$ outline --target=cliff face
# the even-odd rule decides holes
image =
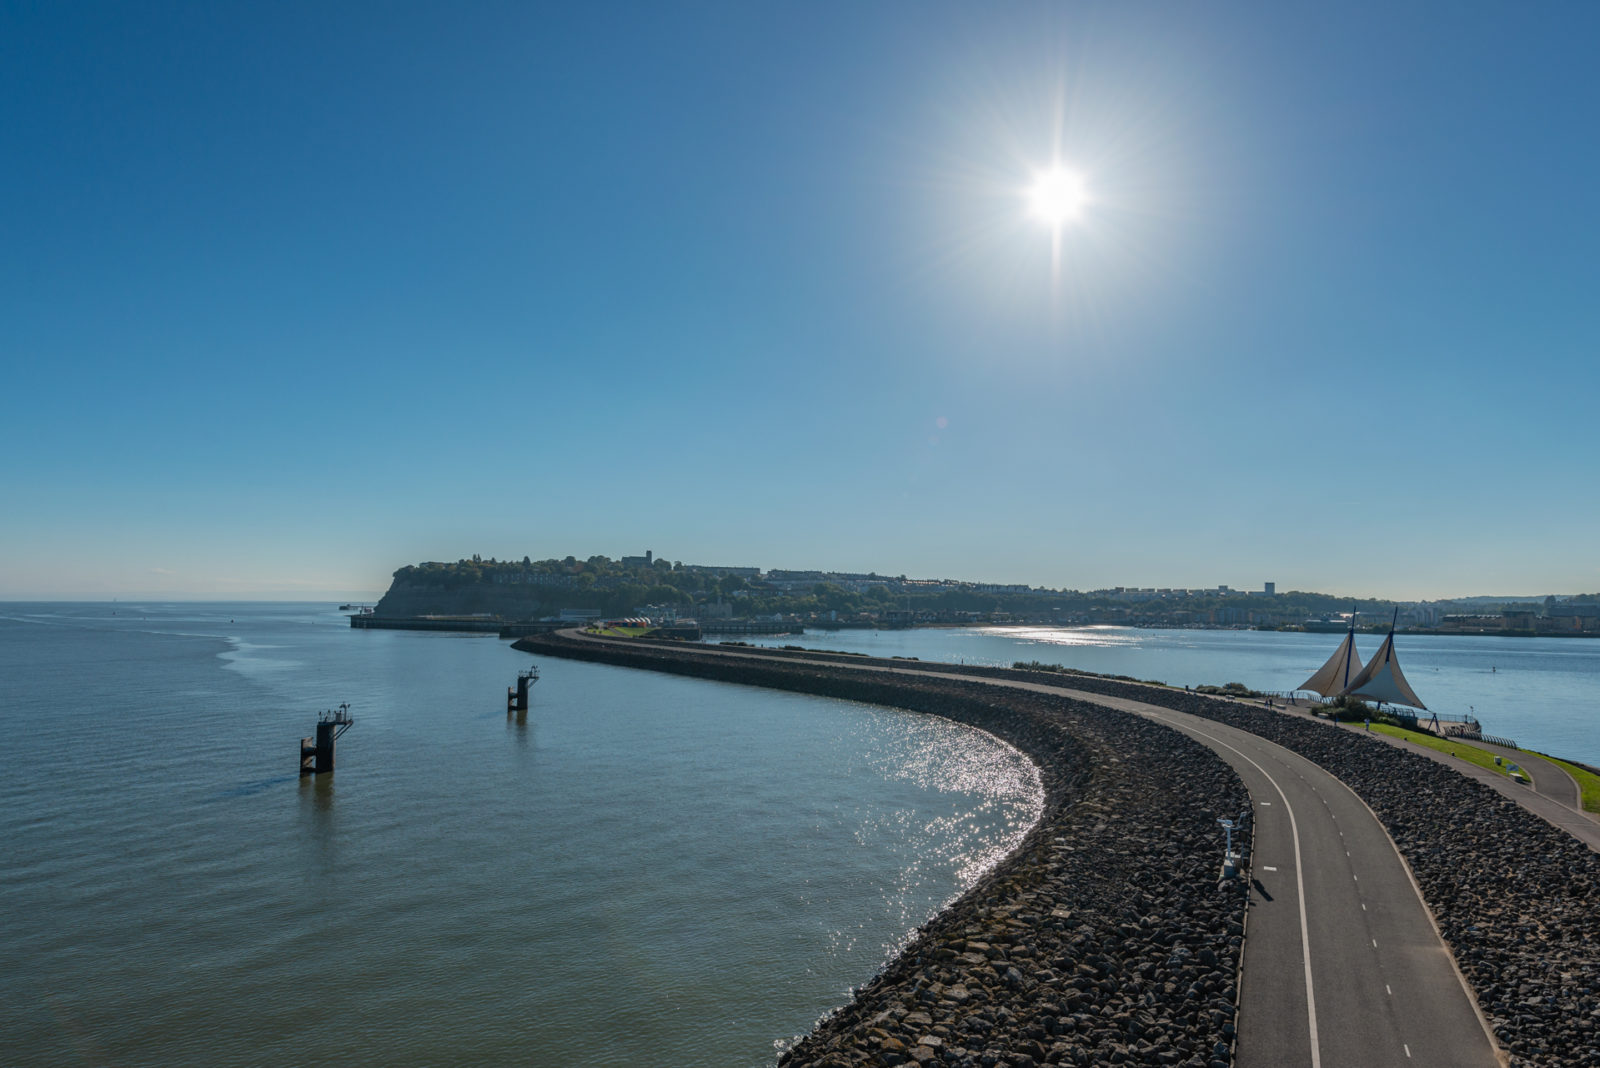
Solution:
[[[376,615],[388,617],[411,617],[429,615],[464,615],[487,614],[513,621],[553,614],[563,607],[575,607],[573,591],[544,590],[537,587],[483,583],[453,586],[402,583],[396,579],[374,609]]]

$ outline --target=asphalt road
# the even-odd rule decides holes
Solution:
[[[1567,772],[1558,765],[1537,754],[1487,743],[1473,743],[1477,747],[1500,757],[1508,765],[1519,765],[1533,781],[1535,792],[1569,808],[1579,809],[1581,796],[1578,784]]]
[[[1403,861],[1374,815],[1348,788],[1310,761],[1248,732],[1153,705],[1050,685],[917,670],[901,662],[863,661],[846,664],[816,661],[829,667],[891,669],[897,673],[1051,692],[1157,719],[1198,739],[1234,767],[1249,790],[1255,809],[1251,897],[1243,962],[1237,1054],[1239,1068],[1381,1068],[1388,1065],[1449,1068],[1492,1068],[1503,1063]],[[761,658],[758,650],[710,648],[700,650],[727,656]]]
[[[1244,956],[1237,1063],[1242,1068],[1307,1065],[1323,1068],[1393,1065],[1490,1067],[1500,1063],[1482,1020],[1390,838],[1364,803],[1339,781],[1308,760],[1250,733],[1154,706],[1070,691],[1072,696],[1134,711],[1169,723],[1210,746],[1241,775],[1256,807],[1251,899]]]
[[[1478,748],[1501,755],[1510,762],[1522,764],[1534,777],[1535,786],[1531,788],[1514,782],[1506,776],[1432,748],[1374,732],[1371,737],[1447,766],[1459,773],[1480,782],[1584,843],[1592,850],[1600,853],[1600,820],[1580,809],[1578,785],[1563,769],[1535,754],[1474,742]]]

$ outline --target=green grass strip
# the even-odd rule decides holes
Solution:
[[[1500,765],[1495,765],[1495,755],[1461,740],[1440,738],[1431,734],[1411,731],[1384,724],[1374,723],[1371,729],[1453,755],[1503,775],[1509,775],[1507,767],[1513,760]],[[1600,776],[1568,762],[1545,754],[1536,754],[1561,767],[1577,782],[1581,795],[1581,805],[1585,812],[1600,814]],[[1524,765],[1521,772],[1532,781],[1534,774]],[[1362,729],[1358,723],[1349,729]]]
[[[1495,755],[1461,740],[1441,738],[1431,734],[1413,731],[1385,724],[1373,723],[1372,730],[1437,750],[1458,757],[1502,775],[1509,775],[1506,764],[1496,765]],[[1521,772],[1532,781],[1532,773],[1523,767]],[[1358,724],[1349,729],[1362,730]]]
[[[587,628],[586,632],[597,636],[624,638],[635,638],[647,633],[654,629],[650,627],[642,627],[624,626],[604,628],[592,626]]]

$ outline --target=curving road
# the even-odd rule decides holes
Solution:
[[[1154,705],[1049,684],[920,670],[901,660],[808,660],[789,655],[780,662],[875,670],[1054,693],[1158,720],[1206,744],[1239,773],[1255,804],[1251,899],[1243,961],[1236,1063],[1243,1068],[1381,1068],[1386,1065],[1449,1068],[1494,1068],[1504,1062],[1405,865],[1383,827],[1365,804],[1338,780],[1305,758],[1246,731]],[[770,659],[754,648],[700,647],[695,651],[742,659]],[[562,634],[586,642],[627,642],[568,632]]]
[[[1334,777],[1306,759],[1248,732],[1167,709],[1069,690],[1069,695],[1161,719],[1208,745],[1240,773],[1256,806],[1251,905],[1244,957],[1237,1063],[1243,1068],[1300,1065],[1328,1068],[1383,1065],[1494,1066],[1500,1062],[1488,1031],[1405,866],[1384,829],[1363,802]]]
[[[1532,788],[1515,783],[1506,776],[1452,755],[1379,732],[1371,732],[1373,740],[1399,748],[1449,767],[1456,772],[1481,783],[1582,842],[1592,850],[1600,853],[1600,818],[1582,810],[1579,785],[1563,768],[1538,754],[1483,742],[1455,741],[1462,748],[1472,747],[1502,757],[1506,762],[1520,764],[1533,778]],[[1333,729],[1334,725],[1318,719],[1303,709],[1279,707],[1279,711],[1319,722]],[[1353,726],[1336,729],[1358,730]]]

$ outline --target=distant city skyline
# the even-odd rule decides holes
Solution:
[[[1067,588],[1241,584],[1416,601],[1516,590],[1600,591],[1600,438],[1591,431],[1600,382],[1593,264],[1600,260],[1599,81],[1590,74],[1600,8],[1358,3],[1334,6],[965,4],[526,6],[155,4],[7,6],[0,15],[0,280],[6,293],[0,398],[0,599],[375,596],[396,568],[429,559],[658,551],[676,559],[942,576]]]

